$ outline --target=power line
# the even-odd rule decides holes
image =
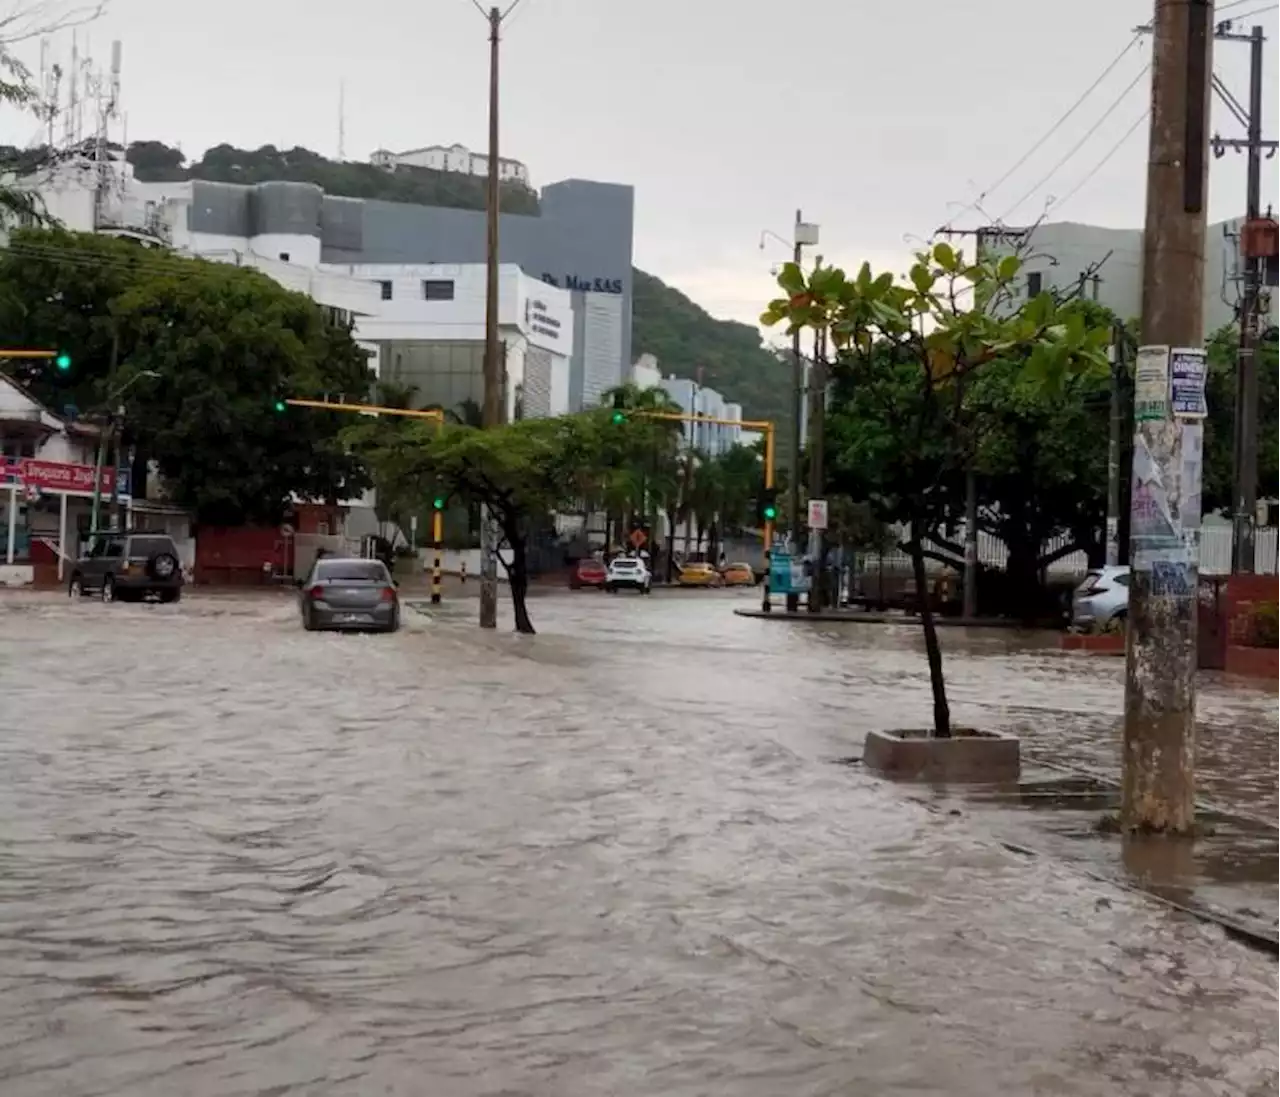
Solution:
[[[1231,14],[1226,21],[1235,22],[1249,18],[1253,16],[1276,10],[1280,4],[1274,3],[1250,11],[1238,14]],[[1247,0],[1238,0],[1239,3],[1247,2]]]
[[[1135,33],[1133,37],[1099,75],[1057,120],[1042,137],[994,182],[986,187],[974,202],[964,208],[948,222],[947,227],[951,226],[959,217],[976,208],[991,194],[1001,186],[1038,151],[1044,146],[1047,142],[1074,114],[1112,72],[1143,37],[1142,33]]]
[[[1122,103],[1127,95],[1143,78],[1151,68],[1149,61],[1122,91],[1103,114],[1077,142],[1055,163],[1053,167],[997,220],[1004,222],[1017,209],[1045,185],[1075,155]]]
[[[1149,116],[1148,108],[1131,125],[1120,138],[1108,151],[1063,197],[1053,204],[1055,210],[1059,210],[1098,173]]]

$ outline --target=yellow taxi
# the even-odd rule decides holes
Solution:
[[[753,568],[747,563],[737,562],[726,565],[721,572],[722,580],[726,586],[755,586],[756,578]]]
[[[723,580],[719,572],[710,563],[688,563],[681,566],[677,578],[678,585],[686,587],[718,587],[723,585]]]

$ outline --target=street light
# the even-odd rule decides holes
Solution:
[[[789,456],[788,526],[792,544],[796,543],[799,523],[800,457],[800,437],[803,418],[803,405],[805,382],[805,374],[800,342],[800,332],[798,328],[792,335],[792,432]],[[791,241],[768,229],[761,232],[759,247],[763,251],[768,237],[792,248],[792,261],[799,267],[803,261],[803,248],[816,246],[819,241],[819,227],[816,223],[806,222],[800,210],[796,210]],[[788,595],[788,610],[794,610],[798,603],[796,596]]]
[[[156,370],[144,369],[133,374],[109,392],[104,403],[109,410],[114,404],[116,411],[110,416],[108,428],[100,433],[95,462],[94,486],[91,513],[91,534],[96,534],[99,530],[102,470],[109,435],[115,435],[118,447],[118,425],[124,414],[124,407],[117,402],[135,384],[144,378],[153,379],[161,376]],[[113,478],[112,491],[113,510],[118,504],[118,471],[119,461],[117,449],[116,474]]]

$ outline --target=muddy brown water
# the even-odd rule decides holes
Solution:
[[[388,638],[302,634],[287,598],[192,598],[176,607],[73,605],[48,595],[0,597],[0,1092],[7,1097],[330,1095],[722,1095],[1259,1094],[1276,1092],[1276,965],[1208,927],[1085,875],[1064,860],[1016,856],[995,839],[1018,815],[978,808],[953,816],[833,759],[852,754],[867,728],[928,720],[927,676],[914,629],[784,628],[731,615],[739,594],[696,597],[547,596],[533,605],[539,637],[478,633],[451,607]],[[1115,766],[1120,664],[1062,656],[1036,637],[958,633],[944,638],[957,720],[1019,731],[1030,752],[1070,756],[1101,772]],[[1274,819],[1276,800],[1275,692],[1210,679],[1201,696],[1205,795]]]

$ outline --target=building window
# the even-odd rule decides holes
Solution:
[[[280,252],[279,255],[279,259],[284,262],[290,262],[290,253],[286,252]]]
[[[1042,272],[1030,272],[1027,277],[1027,290],[1029,299],[1036,297],[1041,293],[1043,288],[1042,284],[1043,280]]]
[[[423,280],[422,284],[423,296],[424,300],[445,301],[450,301],[454,299],[454,282],[450,280]]]
[[[383,280],[378,283],[380,290],[381,300],[388,301],[393,299],[393,283],[389,280]]]

